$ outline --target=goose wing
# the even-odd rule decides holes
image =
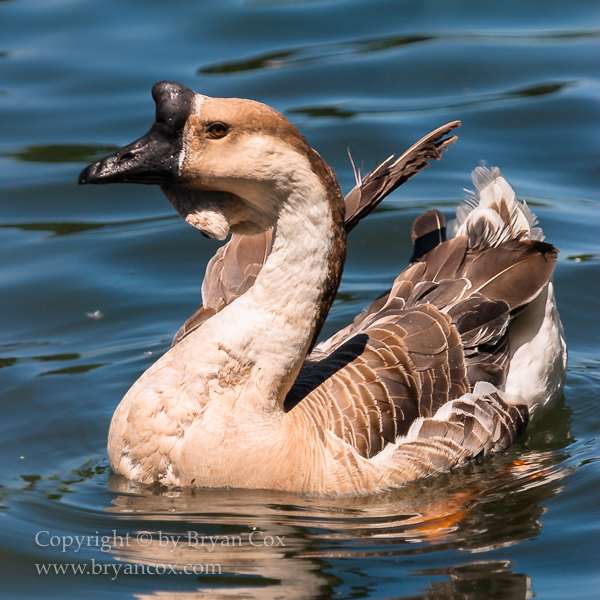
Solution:
[[[516,313],[538,295],[551,278],[558,253],[553,246],[539,240],[515,238],[486,245],[484,238],[490,232],[468,228],[466,234],[442,243],[418,258],[397,278],[391,290],[370,305],[352,324],[317,346],[306,362],[285,401],[285,411],[301,411],[314,420],[317,427],[332,432],[346,442],[363,458],[374,458],[389,444],[398,444],[397,449],[407,461],[414,459],[419,465],[417,476],[427,474],[419,469],[447,468],[477,454],[507,448],[522,432],[527,422],[527,407],[506,404],[500,391],[505,380],[509,357],[508,329]],[[413,240],[432,234],[439,239],[445,226],[442,213],[431,211],[416,221],[413,227]]]
[[[270,253],[272,242],[272,228],[262,233],[251,236],[245,236],[233,234],[229,242],[219,248],[208,264],[202,286],[202,295],[203,301],[194,314],[185,321],[176,334],[172,342],[172,347],[199,327],[203,323],[249,289],[252,285]]]
[[[265,232],[251,236],[233,234],[229,242],[220,248],[208,264],[202,287],[202,303],[196,311],[182,326],[174,337],[172,346],[196,329],[205,321],[248,290],[253,284],[271,250],[272,240],[272,228]],[[390,157],[361,179],[355,172],[357,184],[346,196],[346,213],[345,224],[347,231],[351,231],[360,221],[374,210],[385,197],[428,165],[428,161],[441,159],[444,148],[448,148],[457,138],[456,136],[447,137],[452,130],[460,126],[460,121],[454,121],[443,126],[428,134],[395,160]]]

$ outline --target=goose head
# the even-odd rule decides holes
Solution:
[[[340,188],[331,171],[293,125],[277,111],[259,102],[238,98],[221,99],[201,95],[176,82],[164,81],[153,86],[152,95],[156,105],[155,121],[148,133],[115,153],[87,167],[80,175],[79,184],[128,183],[157,184],[182,217],[208,237],[224,239],[230,231],[241,234],[254,234],[274,226],[292,188],[301,184],[307,172],[317,176],[325,188]]]

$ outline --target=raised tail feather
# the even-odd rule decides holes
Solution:
[[[476,190],[467,201],[456,209],[457,219],[450,224],[451,238],[467,234],[469,248],[473,249],[494,247],[506,241],[527,239],[543,241],[544,237],[541,228],[535,226],[538,220],[524,201],[517,201],[514,191],[506,181],[497,167],[492,168],[478,167],[473,171],[472,178]]]

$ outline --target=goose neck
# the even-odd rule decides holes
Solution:
[[[325,177],[317,175],[312,167],[297,175],[279,210],[272,249],[253,286],[244,294],[208,321],[198,332],[202,339],[212,338],[217,341],[219,350],[224,352],[221,361],[235,369],[243,365],[247,380],[259,391],[261,406],[280,410],[286,394],[295,379],[306,356],[327,315],[339,286],[346,251],[343,197],[336,180],[325,165]]]

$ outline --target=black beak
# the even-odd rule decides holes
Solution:
[[[115,153],[89,166],[80,173],[79,184],[99,184],[121,182],[125,183],[166,184],[178,181],[179,175],[179,161],[183,140],[183,130],[192,110],[194,91],[176,82],[162,81],[153,86],[152,94],[156,105],[156,120],[148,133]]]
[[[147,134],[113,154],[89,166],[80,173],[78,184],[99,184],[120,182],[127,183],[160,184],[172,182],[176,180],[178,173],[178,160],[180,149],[175,140],[170,139],[154,126]]]

